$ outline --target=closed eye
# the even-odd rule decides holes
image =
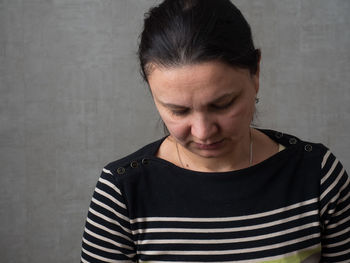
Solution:
[[[189,111],[189,109],[180,109],[176,110],[170,110],[171,114],[178,116],[182,116],[186,115]]]
[[[212,107],[212,108],[220,110],[222,109],[226,109],[228,108],[234,103],[235,99],[236,98],[232,98],[229,102],[221,104],[215,104],[211,105]]]

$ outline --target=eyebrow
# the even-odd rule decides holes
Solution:
[[[233,96],[237,94],[237,92],[230,92],[232,93],[228,93],[224,94],[210,102],[208,105],[212,105],[217,103],[226,98],[227,97]],[[178,105],[170,103],[166,103],[161,101],[158,99],[157,100],[158,102],[164,106],[171,109],[182,109],[187,108],[186,106]]]

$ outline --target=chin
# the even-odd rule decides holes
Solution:
[[[220,155],[206,154],[208,155],[203,155],[202,157],[209,159],[215,159],[220,157]]]
[[[223,150],[225,149],[208,150],[204,150],[194,149],[196,150],[191,150],[192,153],[198,156],[205,158],[219,158],[226,155],[226,151]]]

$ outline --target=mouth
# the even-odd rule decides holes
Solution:
[[[214,150],[220,147],[221,147],[222,144],[224,140],[222,139],[223,140],[215,141],[217,142],[202,144],[204,143],[198,143],[194,142],[195,147],[202,150]]]

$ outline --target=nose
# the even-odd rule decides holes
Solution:
[[[218,130],[218,126],[215,121],[211,116],[203,114],[199,114],[194,116],[191,124],[191,132],[193,136],[203,142],[207,140],[212,138]]]

